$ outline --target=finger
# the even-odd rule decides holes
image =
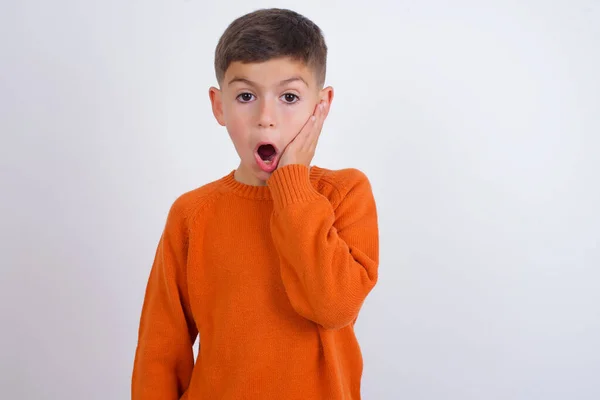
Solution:
[[[295,146],[301,150],[306,142],[307,134],[311,132],[313,126],[316,121],[315,115],[311,115],[305,123],[301,130],[295,135],[291,141],[287,144],[282,153],[288,150],[288,148]]]
[[[319,112],[320,108],[319,109],[320,103],[319,103],[317,104],[316,104],[312,114],[311,115],[308,119],[299,133],[299,134],[308,133],[310,132],[311,127],[318,117]]]
[[[312,114],[305,123],[301,130],[293,139],[288,145],[288,146],[293,144],[291,143],[295,143],[299,150],[309,149],[311,145],[313,135],[315,126],[318,122],[321,115],[321,103],[317,103]]]
[[[308,119],[304,126],[300,132],[294,140],[298,143],[298,145],[301,149],[305,149],[310,143],[312,139],[311,139],[313,135],[315,126],[318,122],[319,118],[319,108],[317,104],[316,111]]]
[[[310,149],[313,150],[315,149],[317,144],[320,137],[326,114],[327,103],[321,102],[318,107],[319,108],[318,115],[315,119],[311,136],[309,140],[308,139]]]

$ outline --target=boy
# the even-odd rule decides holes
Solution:
[[[308,19],[290,10],[269,9],[252,12],[230,23],[216,47],[215,70],[220,89],[210,87],[209,94],[215,119],[227,130],[241,161],[237,169],[220,179],[180,196],[171,207],[151,271],[142,311],[132,379],[132,398],[141,400],[270,399],[285,400],[306,399],[360,399],[360,384],[363,366],[361,353],[353,328],[362,304],[378,279],[378,231],[376,207],[368,179],[358,169],[330,170],[310,165],[320,131],[333,97],[332,87],[323,88],[327,49],[320,29]],[[200,346],[195,364],[192,347],[199,333]]]

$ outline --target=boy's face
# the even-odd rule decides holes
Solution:
[[[260,143],[271,143],[276,150],[275,163],[288,145],[296,136],[314,112],[317,104],[323,100],[330,104],[333,98],[333,89],[329,87],[322,89],[318,86],[316,76],[312,69],[301,62],[286,58],[279,58],[260,63],[249,63],[233,62],[226,71],[219,89],[212,87],[209,92],[214,115],[219,124],[226,127],[240,159],[240,165],[236,173],[236,180],[252,185],[264,185],[272,172],[267,172],[259,163],[257,151]]]

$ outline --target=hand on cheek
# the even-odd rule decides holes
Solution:
[[[309,166],[314,156],[315,151],[324,121],[327,114],[327,110],[328,104],[322,100],[315,108],[313,113],[300,131],[284,150],[277,167],[280,168],[286,165],[299,164]]]

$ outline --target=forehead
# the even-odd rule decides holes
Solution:
[[[274,59],[258,63],[245,63],[237,61],[231,63],[224,74],[223,83],[224,88],[248,81],[262,88],[270,88],[279,86],[283,83],[290,81],[294,81],[311,89],[316,89],[316,79],[313,70],[303,62],[286,57]],[[299,77],[299,80],[294,79]]]

